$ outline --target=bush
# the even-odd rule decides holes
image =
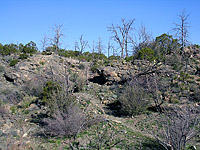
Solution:
[[[97,70],[99,66],[100,68],[100,66],[97,62],[93,62],[92,66],[91,67],[90,69],[94,74]]]
[[[23,99],[21,103],[21,107],[24,108],[28,108],[29,107],[31,103],[35,102],[37,98],[32,96],[27,96],[23,97]]]
[[[46,79],[39,76],[36,77],[31,80],[30,80],[24,84],[23,90],[29,95],[39,97],[41,97],[43,92],[43,89],[45,85]]]
[[[54,114],[55,113],[59,110],[61,113],[65,113],[70,105],[75,103],[75,100],[73,96],[67,92],[65,88],[60,86],[58,83],[52,81],[48,81],[43,89],[42,98],[42,100],[48,108],[49,110],[50,115]]]
[[[42,96],[43,102],[47,102],[49,98],[50,98],[53,93],[53,92],[58,93],[61,88],[59,84],[55,82],[51,81],[47,81],[45,87],[43,89]]]
[[[128,63],[129,62],[133,61],[133,56],[129,56],[131,57],[125,57],[125,59]]]
[[[137,55],[138,59],[139,59],[151,61],[156,60],[155,53],[152,49],[148,48],[143,48],[143,49],[138,51],[138,57]]]
[[[18,52],[18,46],[15,44],[6,44],[3,46],[4,45],[0,45],[1,49],[0,47],[0,54],[4,56],[6,55],[10,55]]]
[[[58,53],[60,56],[68,57],[75,58],[79,56],[80,54],[80,52],[79,51],[67,50],[68,51],[61,49],[63,50],[59,50]]]
[[[120,58],[120,56],[111,56],[107,59],[112,60],[119,60]]]
[[[11,67],[16,65],[19,61],[18,59],[13,59],[15,60],[11,60],[9,66],[11,66]]]
[[[75,137],[80,131],[84,129],[84,125],[86,124],[86,120],[87,120],[86,116],[80,109],[80,108],[75,105],[71,105],[67,108],[67,112],[64,113],[59,111],[59,110],[53,114],[51,118],[45,118],[44,121],[45,124],[44,127],[46,133],[52,136],[63,137]]]
[[[77,67],[81,70],[84,70],[85,69],[85,65],[83,64],[81,64]]]
[[[133,86],[127,85],[124,89],[122,93],[119,97],[118,99],[121,104],[121,113],[125,115],[138,115],[146,111],[148,106],[147,94],[142,87],[138,86]]]
[[[198,44],[194,44],[194,47],[199,48],[200,48],[200,46]]]
[[[74,84],[74,91],[77,92],[83,90],[84,86],[85,86],[85,82],[84,78],[79,76],[77,73],[73,73],[72,75],[71,73],[70,79],[73,83],[74,81],[75,86]]]
[[[30,56],[25,53],[24,53],[19,55],[19,59],[22,59],[23,60],[28,58]]]
[[[24,46],[22,52],[32,54],[36,53],[38,49],[36,45],[37,44],[32,41],[29,42],[29,43]]]

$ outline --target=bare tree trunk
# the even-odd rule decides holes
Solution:
[[[86,49],[88,46],[89,48],[88,41],[83,39],[83,35],[81,35],[79,39],[80,47],[79,44],[76,42],[77,49],[81,52],[79,53],[82,54],[85,48]]]
[[[60,43],[61,44],[60,40],[62,39],[60,38],[64,36],[62,29],[62,25],[53,25],[55,26],[51,29],[55,32],[55,36],[54,34],[53,38],[49,39],[53,42],[51,43],[54,47],[55,45],[55,53],[58,53],[59,47]]]
[[[116,25],[118,26],[114,26],[113,23],[109,28],[108,26],[108,31],[109,31],[113,34],[112,39],[118,43],[121,49],[121,58],[124,58],[124,52],[126,57],[127,55],[128,57],[128,43],[131,43],[128,40],[130,36],[129,33],[133,30],[132,25],[135,19],[130,20],[126,22],[125,19],[122,19],[122,26]]]
[[[45,49],[48,39],[46,35],[44,35],[43,39],[41,41],[42,46],[42,50],[45,51]]]
[[[184,9],[180,15],[178,15],[178,16],[180,20],[181,23],[177,24],[174,25],[177,26],[173,29],[176,33],[176,37],[177,35],[181,43],[181,53],[182,63],[183,63],[185,59],[186,62],[188,58],[184,58],[188,56],[185,55],[185,47],[188,41],[187,38],[188,40],[189,33],[188,28],[189,28],[188,24],[190,23],[187,22],[189,15],[190,14],[186,14],[186,12]],[[188,62],[185,63],[186,71],[187,69]]]

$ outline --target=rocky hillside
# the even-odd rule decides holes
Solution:
[[[162,126],[156,129],[157,120],[161,118],[158,111],[157,106],[163,110],[170,110],[176,107],[192,106],[199,109],[200,83],[200,62],[199,49],[192,50],[193,54],[188,50],[190,57],[190,61],[187,67],[187,74],[183,73],[167,64],[137,60],[129,62],[122,60],[114,60],[107,62],[102,61],[92,62],[58,56],[57,54],[45,55],[38,53],[25,59],[19,59],[19,55],[0,56],[0,129],[0,149],[156,149],[166,149],[152,133],[161,128]],[[44,119],[51,121],[58,113],[54,111],[55,115],[50,114],[52,105],[58,105],[61,95],[53,95],[59,93],[57,89],[48,96],[50,90],[58,85],[64,85],[65,93],[61,96],[65,96],[67,92],[74,98],[78,108],[71,111],[72,120],[77,120],[71,123],[68,119],[68,124],[72,123],[73,127],[82,121],[84,122],[75,134],[63,136],[52,131],[54,128],[47,126],[48,121],[45,122]],[[129,104],[134,103],[134,101],[129,102],[128,105],[122,100],[132,96],[141,97],[145,103],[141,103],[137,101],[136,107]],[[187,148],[199,148],[200,135],[198,134],[193,140],[187,143]],[[131,91],[126,87],[134,87],[132,94],[126,93]],[[139,111],[132,111],[130,116],[129,108]],[[10,63],[14,60],[20,60],[13,64]],[[62,129],[59,123],[54,125]],[[54,102],[50,103],[53,97]],[[70,114],[69,109],[66,113]],[[71,104],[70,108],[74,108]],[[49,132],[46,132],[47,127]]]

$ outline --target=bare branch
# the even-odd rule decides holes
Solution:
[[[109,28],[108,26],[108,31],[109,31],[114,35],[110,37],[112,38],[112,39],[118,43],[121,49],[121,56],[123,59],[124,55],[124,50],[127,57],[128,55],[128,43],[131,43],[127,40],[129,40],[129,34],[131,30],[132,32],[132,25],[135,20],[136,19],[128,20],[130,21],[125,21],[125,19],[120,20],[122,21],[122,26],[117,25],[115,26],[112,24]]]
[[[42,50],[45,51],[46,45],[47,45],[48,39],[47,35],[44,35],[42,40],[40,41],[42,45]]]
[[[50,39],[52,43],[51,43],[54,47],[55,45],[56,50],[56,54],[59,49],[59,47],[61,43],[60,41],[62,36],[63,37],[64,36],[62,28],[64,26],[60,25],[56,25],[55,23],[54,27],[51,28],[54,33],[54,34],[53,38]]]
[[[84,48],[85,50],[88,46],[89,48],[88,41],[83,39],[83,35],[81,35],[79,39],[79,43],[77,42],[75,42],[75,46],[80,52],[82,54],[84,50]],[[80,47],[79,45],[80,42]]]

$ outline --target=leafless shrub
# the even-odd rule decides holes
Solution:
[[[23,98],[24,97],[24,93],[23,92],[18,90],[19,89],[8,89],[6,93],[5,92],[6,101],[11,103],[16,104],[20,102]]]
[[[74,83],[74,91],[77,92],[75,91],[79,91],[83,90],[84,87],[86,83],[85,79],[81,76],[76,73],[72,73],[70,76],[70,80]]]
[[[144,91],[150,95],[152,100],[153,100],[154,106],[158,112],[162,112],[162,108],[161,106],[164,102],[162,97],[168,89],[169,87],[170,80],[168,81],[161,79],[161,77],[157,74],[159,73],[151,72],[147,72],[143,74],[139,74],[133,78],[132,82],[131,80],[131,85],[136,85],[144,88]]]
[[[200,112],[197,108],[187,106],[189,107],[178,108],[178,107],[164,113],[159,121],[159,125],[161,129],[159,133],[156,133],[156,139],[168,150],[168,149],[175,150],[181,150],[185,149],[186,145],[186,143],[196,136],[200,131]]]
[[[44,128],[46,133],[52,136],[63,137],[73,137],[77,135],[80,131],[84,129],[87,119],[85,114],[75,105],[69,106],[66,113],[64,113],[58,110],[57,112],[52,115],[52,118],[48,118],[44,119],[44,124],[45,122]]]
[[[42,93],[44,85],[45,85],[46,79],[42,77],[36,77],[26,83],[23,88],[27,94],[35,96],[40,97]]]
[[[121,105],[121,110],[123,114],[128,115],[137,115],[145,111],[148,105],[148,101],[147,98],[148,96],[146,92],[145,92],[143,87],[136,85],[130,86],[132,85],[127,85],[121,95],[120,95],[118,100],[120,101]]]

